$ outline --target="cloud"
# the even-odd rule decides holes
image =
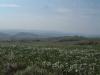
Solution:
[[[0,7],[11,8],[20,7],[20,5],[14,4],[0,4]]]

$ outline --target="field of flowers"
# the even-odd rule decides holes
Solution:
[[[0,75],[100,75],[100,45],[93,45],[95,46],[89,45],[82,46],[77,45],[73,45],[55,46],[54,45],[52,46],[48,44],[48,46],[44,45],[40,46],[36,46],[35,44],[31,43],[32,44],[20,43],[22,44],[18,43],[17,44],[13,43],[8,43],[2,44],[1,42],[0,47]]]

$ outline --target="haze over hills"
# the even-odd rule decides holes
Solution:
[[[13,40],[11,39],[16,40],[21,40],[26,39],[24,40],[31,39],[29,40],[33,39],[31,40],[35,39],[44,38],[54,37],[65,36],[66,34],[61,32],[47,31],[39,31],[33,30],[35,31],[29,30],[1,30],[0,33],[0,40]]]
[[[45,31],[31,30],[1,30],[0,33],[0,40],[33,40],[45,38],[51,38],[52,40],[52,38],[56,39],[61,39],[65,36],[77,36],[75,35],[79,36],[83,36],[88,37],[86,36],[91,37],[99,37],[99,35],[90,35],[78,33],[67,33],[63,32],[51,31]],[[59,38],[57,38],[57,37],[58,37]]]

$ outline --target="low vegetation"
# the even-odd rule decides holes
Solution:
[[[66,43],[63,44],[61,43],[40,42],[6,42],[1,42],[0,45],[0,75],[100,75],[100,45],[66,45]]]

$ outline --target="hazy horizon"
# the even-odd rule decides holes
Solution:
[[[100,0],[0,0],[0,30],[35,30],[52,31],[56,31],[70,33],[75,33],[92,34],[100,34]]]

